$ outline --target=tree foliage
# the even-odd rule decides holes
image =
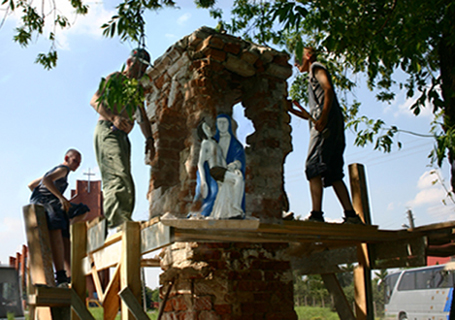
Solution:
[[[0,25],[1,28],[7,17],[14,11],[22,11],[21,24],[15,29],[16,33],[12,39],[24,47],[28,46],[34,37],[42,36],[46,36],[50,42],[50,50],[46,53],[39,53],[35,62],[42,64],[46,69],[50,69],[56,66],[58,56],[55,44],[55,35],[58,29],[63,29],[70,26],[67,17],[60,15],[55,2],[51,1],[34,2],[31,0],[27,1],[23,0],[2,0],[1,5],[5,12],[3,19]],[[81,0],[68,0],[74,10],[75,8],[75,14],[84,15],[88,12],[88,6],[83,4]],[[49,31],[44,27],[50,25]]]
[[[218,20],[218,28],[262,44],[273,44],[286,47],[291,52],[301,57],[304,45],[310,45],[318,49],[321,58],[332,72],[338,91],[350,92],[357,84],[351,80],[357,73],[366,76],[368,87],[376,92],[378,101],[390,102],[394,99],[396,90],[405,90],[407,99],[417,97],[410,109],[417,116],[428,104],[439,118],[431,129],[431,134],[436,138],[435,149],[431,155],[440,165],[448,152],[453,160],[455,120],[455,32],[455,3],[451,0],[377,0],[373,1],[349,0],[233,0],[230,21],[223,20],[223,11],[218,8],[215,0],[193,0],[199,8],[209,8],[211,15]],[[14,40],[23,46],[27,46],[33,38],[44,34],[47,24],[53,26],[46,35],[51,44],[49,52],[39,54],[36,61],[48,69],[55,67],[57,60],[57,52],[55,46],[55,35],[59,28],[69,28],[68,18],[57,13],[57,3],[51,0],[40,2],[29,0],[2,0],[1,4],[5,10],[5,19],[12,11],[21,11],[22,24],[16,30]],[[179,1],[169,0],[119,0],[116,14],[102,26],[105,36],[131,40],[143,45],[144,23],[144,11],[177,6]],[[359,102],[349,100],[340,95],[348,119],[347,126],[357,133],[356,144],[362,146],[368,143],[374,143],[376,149],[390,152],[398,128],[387,126],[383,121],[370,119],[360,113]],[[297,78],[291,91],[295,98],[305,99],[302,88],[305,84],[305,78]],[[90,8],[80,0],[68,0],[78,15],[86,14]],[[396,77],[397,71],[405,75],[405,79],[400,81]]]
[[[103,77],[99,85],[98,92],[100,92],[100,96],[97,100],[98,104],[103,104],[109,108],[116,110],[117,114],[122,114],[125,110],[132,120],[134,112],[136,112],[137,106],[143,105],[145,100],[144,93],[144,89],[142,85],[140,85],[140,81],[134,78],[129,78],[123,75],[123,68],[121,72],[112,74],[107,79]]]
[[[4,16],[0,26],[2,27],[7,18],[15,11],[21,13],[21,23],[15,30],[15,34],[13,40],[22,46],[27,47],[33,39],[44,36],[50,41],[50,50],[46,53],[39,53],[35,62],[42,64],[47,69],[51,69],[56,66],[58,57],[55,39],[58,32],[61,29],[70,28],[69,18],[61,14],[58,6],[61,2],[50,0],[37,1],[29,0],[0,0],[1,8],[4,12]],[[157,10],[167,7],[176,7],[175,1],[171,0],[121,0],[116,7],[117,12],[107,22],[100,26],[103,30],[103,36],[110,37],[118,36],[122,41],[129,40],[141,44],[146,22],[143,16],[147,10]],[[68,1],[73,9],[75,15],[84,15],[88,13],[89,9],[89,5],[84,4],[82,0],[61,0]],[[215,4],[215,0],[194,0],[197,6],[203,8],[211,7]]]
[[[389,102],[394,99],[396,90],[405,90],[407,98],[418,97],[410,108],[417,115],[429,104],[436,115],[443,114],[442,121],[432,128],[432,133],[438,142],[432,156],[440,164],[448,152],[453,151],[455,145],[452,138],[455,121],[455,26],[453,18],[455,14],[455,3],[450,0],[438,0],[431,2],[420,0],[381,0],[375,1],[347,0],[302,0],[248,1],[236,0],[230,23],[223,22],[223,27],[231,32],[244,34],[254,40],[262,43],[266,42],[285,46],[298,57],[302,55],[303,47],[307,45],[315,47],[334,75],[334,82],[339,91],[351,91],[355,83],[348,80],[357,74],[362,74],[366,77],[368,88],[377,92],[376,98],[380,101]],[[362,146],[373,141],[375,148],[388,152],[392,149],[394,135],[400,130],[395,127],[389,127],[381,120],[374,120],[359,114],[359,104],[356,100],[349,103],[345,100],[342,104],[348,117],[348,127],[353,129],[357,134],[356,144]],[[301,92],[305,82],[298,78],[291,93]],[[405,80],[400,81],[396,79],[397,71],[405,76]],[[252,15],[253,9],[261,14]]]

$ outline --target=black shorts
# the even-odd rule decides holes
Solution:
[[[310,131],[310,139],[308,155],[306,162],[306,166],[305,173],[308,180],[309,180],[317,176],[322,176],[323,186],[328,187],[333,185],[333,182],[342,180],[344,176],[343,170],[344,162],[343,156],[345,147],[344,124],[328,127],[322,132],[318,132],[313,126]]]
[[[50,230],[55,230],[62,229],[62,236],[68,238],[70,237],[69,226],[69,219],[84,214],[90,210],[86,205],[82,204],[75,204],[71,203],[71,206],[68,212],[63,211],[60,201],[56,198],[43,198],[39,199],[31,199],[31,204],[38,204],[43,206],[45,210],[48,228]]]

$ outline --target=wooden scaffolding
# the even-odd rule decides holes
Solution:
[[[149,319],[140,304],[141,298],[140,266],[159,267],[159,259],[142,259],[143,255],[177,242],[239,242],[262,243],[288,243],[292,268],[303,274],[320,274],[328,290],[334,295],[335,306],[341,319],[373,319],[373,310],[371,280],[371,269],[422,266],[426,264],[426,256],[444,256],[455,255],[454,237],[455,221],[402,230],[381,230],[371,224],[368,196],[364,168],[359,164],[354,164],[349,167],[352,200],[355,209],[361,216],[367,225],[354,225],[330,223],[318,223],[303,221],[284,221],[280,224],[268,224],[255,220],[206,220],[162,219],[156,218],[146,222],[126,222],[119,233],[105,239],[106,227],[104,220],[86,224],[82,223],[73,225],[71,234],[72,248],[72,277],[70,289],[55,288],[45,215],[42,207],[34,205],[24,206],[24,213],[30,256],[30,275],[32,280],[29,290],[30,319],[93,319],[85,305],[85,276],[92,274],[99,298],[103,306],[105,320],[114,319],[120,309],[123,320],[138,319]],[[340,270],[339,265],[358,262],[354,272],[356,306],[355,314],[348,304],[335,275]],[[104,290],[97,273],[108,268],[115,268],[109,284]]]

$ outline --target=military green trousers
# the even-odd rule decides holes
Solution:
[[[103,212],[108,221],[108,226],[111,228],[119,226],[126,221],[130,221],[134,207],[135,201],[135,188],[131,173],[131,147],[130,142],[126,133],[113,127],[112,123],[108,121],[100,120],[95,128],[94,141],[96,156],[102,178],[103,196]]]

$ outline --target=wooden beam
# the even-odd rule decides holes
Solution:
[[[150,258],[144,259],[145,258],[141,259],[141,267],[160,267],[160,263],[162,261],[158,258]]]
[[[57,307],[70,306],[71,304],[71,290],[67,288],[61,288],[42,286],[35,286],[34,293],[29,295],[28,303],[31,305],[38,306],[38,307],[43,306]]]
[[[354,271],[354,280],[356,308],[356,316],[358,320],[374,320],[373,297],[371,283],[371,261],[367,243],[362,243],[357,245],[358,251],[358,265]],[[371,224],[371,219],[365,171],[363,165],[359,164],[351,164],[349,167],[349,173],[353,207],[357,214],[361,217],[365,224]]]
[[[321,252],[305,254],[301,255],[298,257],[291,255],[291,265],[293,270],[297,270],[301,274],[325,274],[342,272],[338,265],[357,262],[357,250],[356,245],[352,247],[342,248],[340,249],[328,250]]]
[[[350,306],[335,274],[331,273],[332,274],[321,274],[322,279],[326,287],[331,294],[334,298],[335,307],[340,319],[341,320],[354,320],[355,317]]]
[[[78,293],[72,289],[71,290],[71,305],[73,313],[71,319],[93,320],[95,320],[91,313],[87,310],[86,305],[83,301],[86,299],[82,300]],[[75,315],[77,315],[77,318],[74,318]]]
[[[429,256],[446,257],[452,256],[455,255],[455,244],[451,243],[452,244],[448,244],[439,246],[428,246],[426,250],[426,254]]]
[[[373,269],[380,269],[402,267],[417,267],[426,265],[426,253],[425,253],[427,244],[426,237],[422,236],[408,239],[403,239],[399,241],[392,241],[374,244],[370,244],[370,249],[374,254],[375,259],[371,261]]]
[[[233,230],[257,230],[260,224],[260,220],[250,220],[246,219],[242,220],[215,220],[197,219],[193,220],[185,219],[162,219],[160,220],[162,224],[176,228],[183,229],[214,229],[218,230],[222,229]]]
[[[145,254],[150,252],[164,247],[170,244],[174,241],[173,228],[162,223],[157,223],[152,225],[142,228],[141,233],[141,254]]]
[[[102,301],[104,300],[104,294],[98,271],[96,267],[96,265],[91,254],[89,254],[90,261],[91,259],[92,261],[92,270],[91,274],[99,300]]]
[[[80,300],[85,301],[86,293],[86,280],[85,273],[83,269],[83,260],[86,255],[87,245],[87,228],[85,223],[83,222],[71,225],[71,285],[72,291],[74,295],[78,296]],[[82,311],[77,310],[73,308],[71,313],[72,319],[81,320],[85,320],[85,318],[78,316]],[[82,308],[86,308],[84,303]],[[74,302],[74,297],[72,297],[72,301]]]
[[[106,223],[106,219],[101,219],[98,223],[94,224],[87,228],[87,253],[93,252],[94,251],[102,247],[104,244],[106,237],[107,228]]]
[[[116,317],[120,307],[120,297],[117,295],[120,290],[120,263],[116,268],[108,285],[105,292],[104,298],[105,299],[101,301],[103,305],[104,311],[104,320],[114,320]]]
[[[132,294],[139,303],[141,296],[141,279],[140,275],[141,253],[141,240],[140,223],[127,221],[123,223],[122,228],[123,232],[122,247],[122,257],[120,269],[120,284],[121,290],[128,288],[131,290]],[[134,320],[134,315],[123,300],[121,303],[121,308],[122,320]]]
[[[120,241],[113,242],[108,246],[104,246],[100,249],[92,253],[91,254],[94,262],[98,271],[106,269],[111,267],[115,267],[119,263],[122,252],[122,242]],[[83,260],[84,272],[86,275],[91,274],[92,270],[90,259],[86,256]]]
[[[137,320],[148,320],[150,319],[146,313],[144,311],[142,307],[132,292],[128,287],[125,287],[119,294],[123,302],[124,303],[125,303],[129,310]]]
[[[52,255],[45,211],[42,206],[32,204],[23,207],[23,212],[26,231],[28,248],[29,248],[30,270],[32,284],[42,284],[53,287],[55,284],[52,262]]]

